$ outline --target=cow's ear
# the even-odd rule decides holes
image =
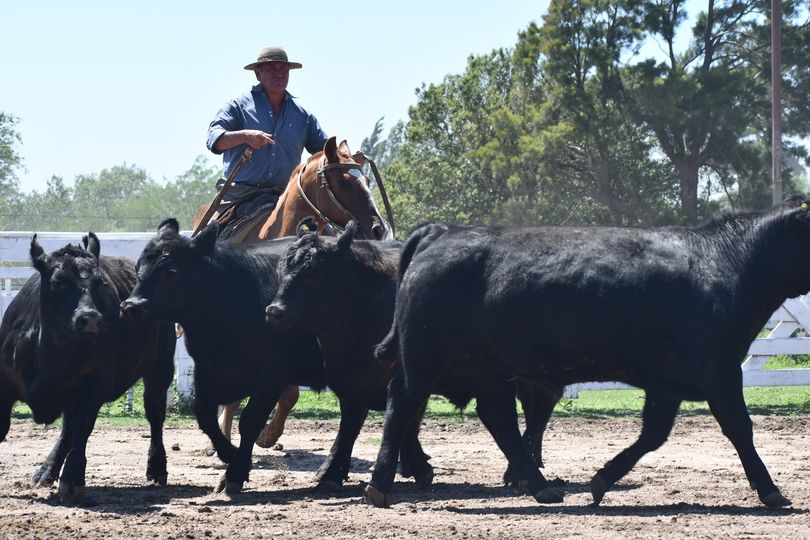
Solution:
[[[47,257],[43,249],[37,240],[37,234],[34,234],[32,238],[29,252],[33,267],[41,273],[44,273],[47,269]]]
[[[312,233],[318,231],[318,226],[316,221],[314,217],[308,216],[299,222],[296,228],[296,235],[300,238],[306,234]]]
[[[219,223],[215,220],[213,220],[195,236],[190,245],[191,249],[203,256],[213,252],[217,239],[219,228]]]
[[[335,163],[339,162],[339,158],[337,152],[337,148],[336,137],[333,136],[328,139],[325,144],[323,150],[326,157],[328,163]]]
[[[342,251],[350,249],[350,247],[356,235],[358,229],[357,225],[353,219],[347,225],[342,235],[338,238],[337,245],[339,250]]]
[[[98,260],[100,255],[100,242],[96,234],[89,230],[88,235],[82,237],[82,239],[85,250],[90,253]]]
[[[160,236],[164,236],[167,233],[175,235],[179,234],[179,225],[178,221],[174,218],[167,218],[158,226],[157,231]]]

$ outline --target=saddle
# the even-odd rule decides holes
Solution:
[[[234,243],[240,243],[247,231],[252,230],[251,226],[258,221],[267,219],[274,209],[283,190],[282,188],[273,187],[258,189],[245,195],[235,202],[228,205],[217,218],[219,223],[219,239],[228,240]]]

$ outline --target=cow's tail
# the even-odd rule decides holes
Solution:
[[[400,257],[397,288],[398,289],[404,275],[414,256],[426,248],[437,238],[445,233],[449,228],[444,225],[431,223],[419,227],[410,234],[403,247]],[[375,358],[381,362],[387,362],[394,361],[399,353],[399,334],[398,327],[399,310],[396,306],[392,325],[387,334],[375,348],[374,353]]]

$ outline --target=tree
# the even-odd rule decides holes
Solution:
[[[4,112],[0,112],[0,226],[7,228],[13,225],[9,215],[13,207],[20,202],[19,184],[15,171],[20,168],[22,163],[21,158],[15,146],[21,142],[21,137],[16,130],[17,118]]]
[[[655,132],[660,148],[678,170],[683,213],[689,222],[697,221],[699,214],[698,185],[702,173],[712,172],[726,187],[736,182],[740,199],[748,208],[770,206],[770,195],[762,189],[770,163],[770,29],[768,3],[760,0],[707,0],[692,29],[692,42],[685,52],[679,54],[675,47],[675,31],[685,18],[683,0],[657,0],[646,5],[646,30],[664,43],[668,54],[665,61],[649,59],[628,68],[627,73],[636,115]],[[794,2],[783,2],[786,52],[784,57],[787,76],[785,89],[787,118],[785,134],[804,136],[808,133],[807,74],[809,49],[806,22],[797,22],[799,13]],[[788,144],[785,149],[788,155],[799,155],[797,146]],[[793,187],[788,173],[785,192],[789,194]],[[804,89],[802,100],[797,96]]]

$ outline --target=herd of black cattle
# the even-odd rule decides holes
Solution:
[[[729,215],[697,228],[538,227],[534,228],[460,227],[430,224],[417,228],[405,242],[361,240],[352,225],[338,239],[321,237],[303,222],[297,236],[244,247],[218,241],[215,222],[192,239],[181,234],[176,219],[163,221],[135,264],[125,258],[101,256],[98,238],[90,232],[81,246],[69,245],[48,255],[33,237],[29,256],[36,271],[7,309],[0,330],[0,442],[7,436],[14,402],[27,402],[37,423],[50,423],[64,415],[60,438],[32,481],[47,486],[59,479],[59,497],[70,504],[84,493],[87,442],[102,404],[118,398],[139,378],[144,378],[144,406],[151,430],[146,479],[164,486],[167,481],[167,461],[162,439],[167,391],[173,378],[174,322],[184,327],[187,348],[194,361],[194,414],[227,468],[217,489],[236,494],[248,478],[253,445],[284,388],[291,384],[332,389],[339,399],[341,418],[338,435],[316,478],[319,485],[339,486],[348,476],[353,445],[369,410],[385,410],[383,440],[364,499],[375,506],[387,506],[396,471],[426,487],[434,474],[419,441],[419,427],[429,395],[442,394],[461,407],[476,398],[476,412],[509,462],[503,481],[521,487],[541,503],[562,502],[563,490],[549,484],[540,472],[542,433],[565,384],[612,379],[641,387],[646,393],[640,437],[593,475],[590,486],[595,503],[646,454],[666,441],[682,400],[705,400],[739,456],[750,484],[765,505],[777,508],[791,503],[774,484],[753,443],[752,425],[743,397],[741,364],[750,344],[773,311],[787,299],[810,291],[810,212],[807,201],[792,200],[767,212]],[[238,449],[218,429],[216,407],[249,397],[239,422],[240,441]],[[526,431],[520,436],[515,396],[526,411]]]

